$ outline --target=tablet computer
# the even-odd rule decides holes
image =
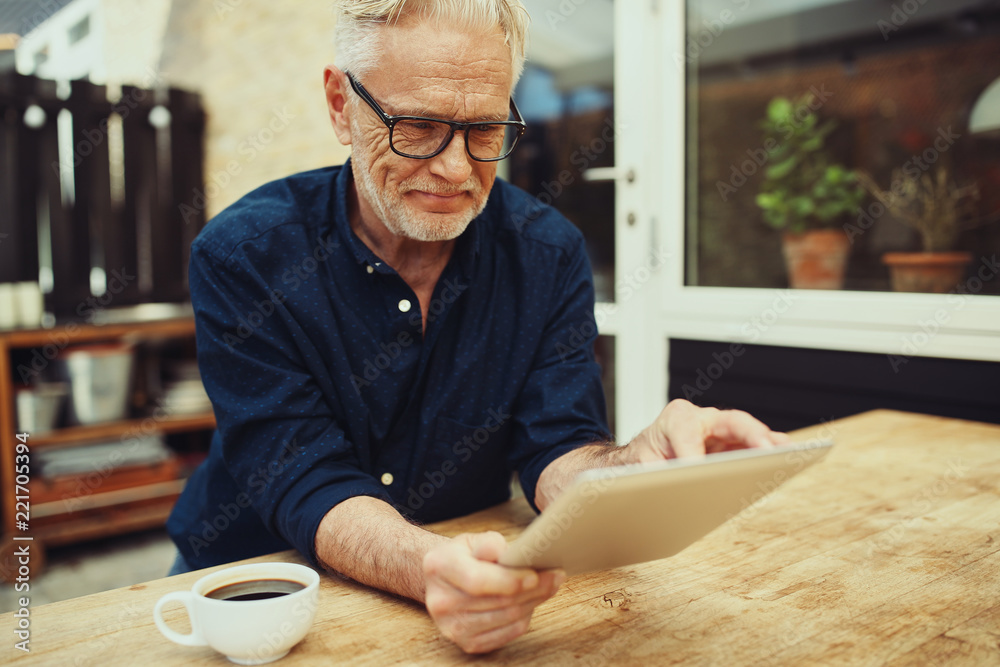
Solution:
[[[536,569],[563,568],[569,575],[633,564],[667,557],[679,552],[760,499],[799,472],[824,457],[833,443],[829,439],[781,446],[770,449],[747,449],[711,454],[695,459],[687,458],[585,471],[513,541],[498,562],[507,566],[529,566]]]

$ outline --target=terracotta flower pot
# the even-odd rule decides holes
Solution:
[[[971,252],[935,252],[901,253],[885,253],[881,259],[890,269],[893,291],[904,292],[946,293],[956,288],[965,275],[966,268],[972,260]]]
[[[851,246],[847,237],[842,229],[817,229],[798,234],[788,233],[783,234],[783,251],[789,278],[790,287],[801,289],[842,289],[847,258]]]

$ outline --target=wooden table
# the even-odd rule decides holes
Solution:
[[[878,410],[798,432],[796,438],[833,437],[838,443],[824,462],[809,469],[690,548],[670,559],[570,578],[557,596],[537,609],[530,633],[487,657],[471,658],[440,637],[420,605],[324,575],[316,623],[307,637],[280,665],[372,664],[511,663],[754,665],[844,664],[875,665],[1000,665],[1000,426]],[[167,641],[153,625],[152,606],[164,592],[189,588],[206,570],[31,609],[31,654],[12,649],[12,614],[3,615],[4,656],[22,664],[69,665],[151,665],[232,664],[206,648],[186,648]],[[432,528],[448,535],[470,530],[499,529],[510,538],[533,517],[522,499]],[[184,613],[178,609],[169,620],[180,631],[187,631]],[[299,560],[288,552],[255,560]]]

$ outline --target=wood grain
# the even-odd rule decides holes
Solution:
[[[324,576],[316,625],[282,664],[498,664],[873,665],[1000,665],[1000,427],[889,411],[876,411],[800,431],[796,438],[832,437],[838,442],[824,462],[809,469],[681,553],[669,559],[570,578],[557,596],[537,609],[529,634],[485,657],[468,657],[440,637],[420,606],[330,575]],[[152,623],[152,605],[165,592],[189,588],[203,571],[32,609],[32,654],[16,657],[18,664],[149,665],[231,664],[209,649],[183,648],[163,638]],[[523,499],[430,528],[447,535],[473,530],[498,529],[510,538],[533,518]],[[697,506],[651,509],[651,525],[659,512],[696,512]],[[187,622],[182,609],[170,612],[170,622],[181,632]],[[302,560],[287,552],[256,560]],[[4,628],[14,620],[6,613]]]

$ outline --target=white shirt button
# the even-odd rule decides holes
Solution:
[[[412,306],[411,301],[404,299],[399,302],[398,307],[401,312],[406,313],[410,311]]]
[[[383,485],[387,486],[391,485],[394,479],[391,473],[385,472],[381,477],[381,481]]]
[[[367,268],[367,273],[370,274],[374,273],[374,267],[370,265],[368,265]]]

